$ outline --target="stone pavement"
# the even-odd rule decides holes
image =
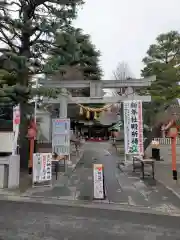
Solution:
[[[92,163],[102,163],[104,166],[105,186],[106,194],[106,201],[100,201],[101,203],[118,204],[126,206],[142,207],[165,212],[180,212],[180,200],[168,189],[164,185],[150,177],[146,177],[144,181],[140,180],[140,173],[133,173],[131,165],[122,166],[121,169],[117,168],[117,163],[120,157],[115,154],[111,154],[109,150],[110,148],[109,143],[86,143],[84,149],[84,153],[71,175],[67,175],[60,178],[55,185],[51,188],[31,189],[22,196],[52,198],[63,200],[72,200],[70,201],[81,200],[91,202],[93,201],[93,180]]]
[[[132,172],[132,165],[126,166],[121,166],[120,170],[123,172],[120,174],[121,184],[122,188],[126,190],[126,193],[128,193],[129,197],[130,204],[133,205],[138,206],[138,205],[147,207],[156,210],[169,211],[178,211],[179,213],[180,207],[180,199],[168,189],[165,185],[158,181],[155,174],[155,180],[153,180],[151,176],[146,175],[144,180],[140,180],[140,172]]]
[[[165,185],[166,187],[167,188],[180,198],[180,164],[178,163],[177,165],[178,179],[177,181],[173,180],[172,175],[172,170],[171,163],[161,162],[156,162],[156,179],[161,183]]]
[[[171,150],[171,145],[161,145],[160,148],[160,152],[161,156],[163,159],[164,160],[160,162],[156,162],[156,166],[155,170],[156,180],[161,183],[178,197],[180,198],[180,157],[179,159],[180,153],[180,147],[178,144],[177,147],[177,167],[178,177],[178,181],[174,181],[172,177],[172,166],[171,168],[172,163]],[[118,151],[117,154],[115,153],[115,149],[112,149],[111,152],[119,156],[122,158],[124,157],[124,146],[123,142],[117,142],[117,147]],[[149,156],[153,155],[151,153],[152,151],[151,146],[149,146],[146,152],[147,155]]]

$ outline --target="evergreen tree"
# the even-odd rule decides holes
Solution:
[[[9,72],[15,72],[16,78],[16,90],[21,97],[19,102],[20,104],[21,117],[20,130],[20,140],[21,150],[26,148],[27,122],[26,114],[27,106],[27,101],[31,93],[31,83],[32,75],[42,73],[43,69],[43,64],[45,61],[45,55],[53,42],[54,42],[54,36],[56,32],[65,29],[77,15],[77,6],[83,2],[79,0],[15,0],[1,0],[0,9],[0,42],[5,46],[0,48],[0,51],[4,58],[4,64],[3,68]],[[25,157],[21,155],[21,166],[27,167],[27,153]]]
[[[61,32],[57,33],[55,43],[51,49],[50,54],[46,68],[47,73],[51,74],[55,72],[55,71],[59,73],[62,79],[67,77],[67,71],[71,71],[77,70],[75,75],[78,76],[71,79],[71,80],[75,78],[77,79],[81,77],[82,79],[87,80],[85,79],[92,80],[100,80],[102,75],[102,71],[99,62],[100,52],[96,50],[95,46],[92,43],[89,35],[83,33],[81,29],[77,28],[70,27]]]
[[[180,77],[179,73],[180,59],[180,53],[179,49],[180,43],[180,34],[176,31],[172,31],[167,33],[161,34],[156,38],[156,43],[151,45],[148,50],[146,57],[142,60],[145,65],[144,69],[142,71],[142,76],[145,77],[149,76],[156,75],[156,81],[152,83],[151,87],[144,89],[143,94],[148,92],[152,97],[152,102],[144,104],[143,107],[144,109],[145,123],[151,127],[154,126],[151,132],[145,142],[145,148],[151,143],[152,137],[156,137],[156,135],[159,131],[160,127],[160,124],[156,124],[156,113],[162,112],[166,109],[168,104],[170,104],[172,100],[179,97],[180,91],[179,84]]]
[[[180,43],[180,35],[177,31],[172,31],[167,33],[159,35],[156,39],[156,44],[151,44],[147,52],[147,56],[143,59],[143,63],[146,65],[142,71],[142,76],[145,77],[149,76],[156,75],[156,81],[152,83],[151,87],[148,90],[152,96],[153,100],[162,102],[166,101],[167,102],[172,100],[175,98],[179,97],[179,87],[178,83],[180,79],[179,71],[180,67],[180,53],[179,49]]]
[[[164,107],[174,99],[179,97],[180,91],[179,85],[178,83],[180,79],[179,71],[180,57],[179,49],[180,41],[180,35],[177,31],[172,31],[167,33],[159,35],[156,39],[156,43],[151,45],[150,46],[147,52],[147,56],[142,60],[145,65],[144,69],[142,71],[142,76],[145,77],[156,75],[156,81],[152,83],[152,84],[149,88],[143,89],[142,93],[144,94],[148,92],[152,97],[152,102],[144,104],[144,109],[146,122],[148,125],[152,125],[155,119],[153,114],[163,110]]]

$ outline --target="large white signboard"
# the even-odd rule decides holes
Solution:
[[[40,183],[46,181],[51,181],[52,179],[52,154],[50,153],[34,153],[33,156],[33,183]]]
[[[60,155],[69,155],[70,153],[70,119],[63,119],[59,118],[57,119],[53,119],[52,122],[52,143],[53,151]]]
[[[104,181],[103,176],[104,178],[103,173],[103,165],[101,164],[94,164],[93,167],[93,176],[94,192],[94,199],[103,199],[105,198],[104,193]]]
[[[143,139],[143,128],[142,109],[142,101],[135,101],[131,100],[133,101],[125,101],[124,104],[124,129],[125,149],[125,153],[128,154],[135,154],[142,155],[144,154]]]

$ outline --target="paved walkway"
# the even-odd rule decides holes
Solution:
[[[85,146],[84,153],[71,175],[60,178],[53,188],[44,188],[32,190],[27,193],[25,193],[32,197],[36,197],[53,198],[65,200],[84,200],[93,201],[93,188],[92,163],[100,163],[104,164],[104,169],[106,196],[105,202],[128,205],[138,207],[143,207],[164,212],[180,212],[180,200],[169,190],[162,184],[148,176],[144,181],[140,180],[140,173],[132,173],[132,165],[122,167],[118,170],[117,163],[119,160],[119,156],[112,154],[107,150],[111,147],[108,143],[87,143]]]
[[[121,169],[122,173],[120,175],[120,179],[122,188],[129,195],[129,200],[130,204],[144,206],[149,208],[154,209],[165,211],[179,211],[180,209],[180,199],[176,196],[163,184],[157,180],[156,176],[155,175],[156,180],[153,180],[151,176],[146,176],[144,180],[140,180],[140,173],[137,172],[133,173],[132,170],[132,165],[128,165],[130,166],[122,166]]]
[[[156,163],[156,179],[160,182],[162,183],[170,190],[180,198],[180,164],[178,163],[177,165],[178,179],[177,181],[173,180],[172,174],[172,170],[171,163],[157,162]]]

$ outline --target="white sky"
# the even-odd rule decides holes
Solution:
[[[123,61],[127,62],[132,72],[136,77],[140,77],[140,71],[142,68],[142,60],[150,44],[154,43],[155,38],[158,34],[172,30],[176,30],[180,31],[180,0],[110,0],[112,1],[104,0],[85,0],[86,2],[82,10],[79,11],[79,16],[74,25],[83,29],[87,33],[91,35],[93,42],[102,53],[101,62],[104,72],[104,79],[110,79],[112,75],[112,72],[116,67],[118,63]]]

